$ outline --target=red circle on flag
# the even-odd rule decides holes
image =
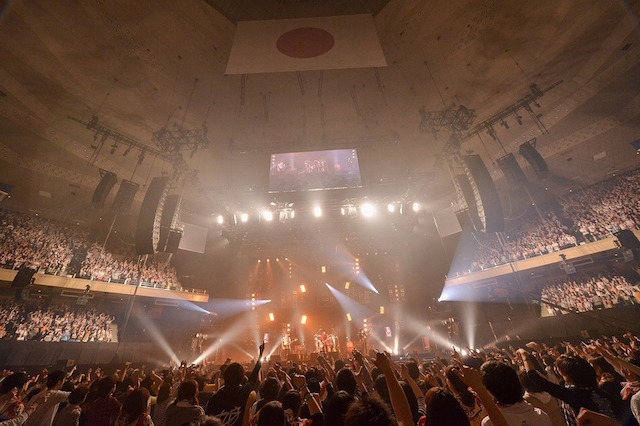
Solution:
[[[320,28],[306,27],[291,30],[281,35],[277,41],[277,47],[280,52],[290,57],[302,59],[316,57],[326,53],[332,49],[335,43],[334,37],[328,32]]]

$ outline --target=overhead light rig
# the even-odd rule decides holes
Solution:
[[[178,151],[164,150],[156,149],[148,145],[138,141],[116,130],[109,128],[98,123],[98,117],[94,114],[88,122],[72,116],[68,116],[68,118],[83,125],[88,129],[94,132],[94,140],[100,139],[96,145],[91,145],[94,150],[89,160],[92,165],[95,162],[106,141],[111,139],[112,143],[110,153],[114,155],[120,144],[126,147],[123,156],[128,155],[132,149],[138,150],[138,160],[137,165],[141,165],[148,155],[159,158],[173,165],[173,179],[176,181],[183,177],[186,181],[195,180],[197,176],[197,171],[189,168],[182,156]]]
[[[431,131],[435,137],[438,131],[446,130],[453,132],[458,132],[468,130],[470,126],[477,116],[475,110],[469,109],[462,105],[457,108],[451,108],[440,111],[426,111],[424,107],[419,110],[422,118],[420,124],[420,131],[423,132]]]
[[[176,153],[180,151],[191,151],[192,157],[199,149],[208,148],[210,143],[207,137],[208,128],[204,123],[200,129],[187,129],[178,124],[174,124],[175,129],[171,130],[163,127],[152,134],[152,141],[162,150],[171,153]]]
[[[540,89],[535,82],[530,85],[530,93],[506,107],[492,116],[488,118],[460,136],[461,143],[486,131],[494,140],[496,139],[495,126],[500,125],[508,129],[509,127],[507,119],[511,117],[515,118],[518,124],[522,125],[523,121],[520,111],[525,110],[532,118],[542,133],[547,134],[548,130],[540,120],[541,114],[534,113],[531,104],[540,109],[540,104],[536,101],[548,92],[562,83],[564,80],[560,80],[545,89]]]

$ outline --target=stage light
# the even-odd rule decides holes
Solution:
[[[261,263],[261,259],[257,259],[259,260],[256,262]]]
[[[295,210],[291,210],[290,214],[289,215],[291,219],[294,219],[295,217]]]
[[[267,210],[262,212],[262,217],[265,221],[269,222],[272,221],[273,217],[273,213],[272,212]]]
[[[274,322],[275,320],[275,318],[274,313],[269,313],[268,318],[269,316],[269,321]]]
[[[303,325],[307,323],[307,315],[302,315],[301,320],[301,324],[303,324]]]
[[[224,217],[222,215],[218,215],[216,220],[219,225],[222,225],[224,222]]]
[[[301,293],[305,293],[306,292],[306,288],[304,284],[302,284],[299,286],[300,290]]]
[[[270,259],[267,259],[267,262],[270,262]]]
[[[384,306],[380,306],[379,312],[382,316],[385,312],[385,310]]]
[[[240,216],[240,218],[241,222],[245,223],[247,222],[249,217],[247,213],[242,213]]]
[[[323,265],[321,268],[321,271],[323,274],[326,273],[326,266]]]
[[[322,216],[322,211],[321,207],[317,206],[315,206],[313,210],[313,213],[316,218],[318,218]]]
[[[396,208],[395,204],[391,203],[390,202],[387,206],[387,209],[389,213],[395,213]]]
[[[348,321],[352,321],[352,318],[349,312],[348,314],[347,312],[346,316]]]
[[[276,258],[276,261],[279,262],[279,258]]]
[[[375,216],[376,212],[376,206],[371,203],[366,202],[368,203],[364,203],[360,206],[360,210],[363,216],[369,218]]]
[[[467,350],[463,349],[461,350],[461,354],[463,357],[468,355],[468,354]]]
[[[345,288],[347,291],[350,287],[350,282],[346,281],[348,282],[345,282]]]
[[[412,209],[414,212],[418,212],[419,211],[421,206],[420,207],[420,203],[416,202],[415,201],[412,205]]]
[[[344,215],[342,216],[346,215],[346,211],[344,207],[341,207],[341,215]]]

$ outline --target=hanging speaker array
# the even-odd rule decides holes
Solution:
[[[152,180],[146,193],[140,209],[136,231],[135,245],[137,254],[141,255],[146,254],[154,254],[158,249],[158,245],[160,238],[161,219],[167,196],[169,177],[157,177]]]
[[[177,228],[180,215],[182,202],[180,195],[171,195],[167,197],[161,217],[159,240],[157,251],[175,253],[179,244],[182,232],[176,229]]]
[[[503,173],[508,183],[511,188],[516,189],[523,187],[527,183],[527,179],[523,171],[517,161],[515,157],[512,153],[508,153],[508,154],[496,160],[497,164]]]
[[[519,150],[520,155],[522,155],[531,166],[539,179],[546,179],[548,176],[548,172],[549,172],[547,163],[537,150],[536,147],[536,137],[520,145]]]
[[[117,181],[117,177],[115,173],[101,169],[100,168],[101,180],[95,190],[93,194],[92,201],[93,208],[100,210],[104,208],[105,201],[114,186]]]
[[[127,180],[122,179],[120,186],[112,204],[111,210],[116,213],[123,215],[128,214],[130,210],[139,187],[137,183]]]
[[[472,190],[473,196],[472,200],[465,197],[470,211],[475,203],[475,213],[479,217],[480,226],[477,230],[488,232],[500,232],[504,231],[504,215],[497,191],[489,173],[479,155],[466,155],[462,157],[465,171],[467,177]]]

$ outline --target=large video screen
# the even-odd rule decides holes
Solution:
[[[339,150],[330,150],[271,154],[269,192],[278,192],[314,190],[330,189],[356,188],[361,186],[361,179],[357,154],[355,149],[343,149]]]

